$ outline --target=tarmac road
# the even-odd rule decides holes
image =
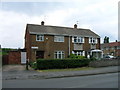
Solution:
[[[110,73],[106,74],[94,75],[86,76],[70,77],[63,78],[59,78],[43,79],[35,80],[31,79],[25,80],[3,80],[3,88],[118,88],[118,73]]]

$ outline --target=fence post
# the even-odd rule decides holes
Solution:
[[[29,70],[28,66],[29,64],[29,60],[27,58],[26,63],[26,70]]]

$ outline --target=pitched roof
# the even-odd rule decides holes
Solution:
[[[110,47],[115,46],[120,46],[120,42],[113,42],[108,44],[110,45],[108,46],[112,46]]]
[[[31,24],[27,24],[27,29],[29,30],[30,34],[45,34],[54,35],[58,35],[73,36],[77,36],[92,37],[99,38],[101,37],[89,29],[85,29],[79,28],[76,29],[76,28],[63,27],[55,26],[39,25]]]
[[[111,42],[109,43],[105,43],[101,44],[101,46],[102,48],[107,47],[111,47],[120,46],[120,42]]]

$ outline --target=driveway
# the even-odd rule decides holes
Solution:
[[[2,79],[5,80],[18,79],[27,79],[29,76],[40,73],[36,71],[29,67],[29,70],[26,70],[26,65],[6,65],[2,67],[2,72],[3,70],[2,75]]]
[[[8,71],[6,72],[17,71],[24,71],[26,69],[26,65],[5,65],[2,67],[2,71],[4,72]]]

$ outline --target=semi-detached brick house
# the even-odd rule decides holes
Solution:
[[[119,56],[120,58],[120,41],[116,41],[116,42],[105,43],[101,44],[101,50],[103,51],[104,55],[108,55]]]
[[[64,58],[68,58],[69,55],[73,53],[74,54],[83,56],[87,56],[88,53],[89,55],[89,51],[95,49],[100,49],[100,36],[96,34],[89,29],[87,29],[77,28],[77,25],[75,23],[74,28],[67,27],[53,26],[44,25],[44,23],[42,20],[41,25],[29,24],[28,23],[26,27],[25,42],[25,46],[27,53],[27,59],[34,61],[35,60],[39,58],[50,59],[54,58],[59,59]]]

